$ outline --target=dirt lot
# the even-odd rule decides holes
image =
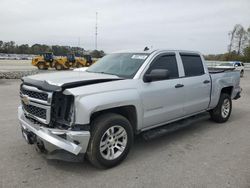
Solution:
[[[208,120],[197,123],[189,127],[157,139],[150,141],[145,141],[139,137],[127,159],[120,165],[112,169],[106,170],[98,170],[91,166],[88,162],[80,163],[70,163],[59,161],[51,161],[47,160],[37,153],[33,146],[27,145],[21,135],[17,118],[17,107],[19,104],[19,86],[20,82],[16,80],[0,80],[0,124],[1,128],[0,135],[0,187],[6,188],[11,187],[78,187],[152,187],[210,187],[215,188],[217,187],[250,188],[250,120],[249,116],[250,112],[250,71],[246,71],[246,74],[241,83],[243,90],[242,98],[233,102],[233,111],[230,120],[224,124],[217,124]]]

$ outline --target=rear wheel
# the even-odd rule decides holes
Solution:
[[[125,159],[132,145],[133,141],[133,131],[130,122],[124,117],[118,114],[111,113],[107,113],[100,116],[95,119],[92,124],[91,137],[88,148],[87,155],[90,162],[95,166],[99,168],[110,168],[117,165]]]
[[[66,69],[70,69],[70,68],[72,65],[72,63],[70,62],[65,62],[64,67],[62,68]]]
[[[227,93],[222,93],[220,97],[219,101],[217,105],[214,109],[210,111],[210,115],[212,120],[218,123],[222,123],[226,122],[229,118],[231,114],[232,106],[232,101],[230,95],[226,94]]]
[[[58,70],[62,70],[63,68],[63,66],[61,64],[57,63],[55,65],[55,69]]]

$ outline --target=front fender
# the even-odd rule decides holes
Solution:
[[[90,95],[86,96],[76,96],[75,99],[75,123],[78,124],[89,124],[90,122],[90,118],[93,113],[104,110],[111,109],[117,107],[127,106],[130,105],[135,106],[135,107],[137,114],[137,123],[138,127],[140,127],[142,123],[142,110],[141,104],[142,106],[141,100],[138,93],[135,89],[128,89],[124,90],[121,90],[108,92],[104,92]]]

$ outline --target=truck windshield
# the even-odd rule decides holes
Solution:
[[[94,64],[87,69],[87,72],[99,73],[115,75],[119,77],[128,78],[133,78],[133,77],[144,62],[148,56],[150,54],[144,53],[115,53],[113,54],[107,55],[102,58],[99,60]]]

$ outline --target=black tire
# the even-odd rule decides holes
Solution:
[[[65,70],[70,69],[71,65],[70,66],[70,62],[67,62],[63,65],[66,67],[63,67]]]
[[[80,68],[84,66],[82,64],[78,62],[76,66],[78,68]]]
[[[128,154],[131,147],[133,143],[133,131],[132,127],[130,123],[125,117],[118,114],[112,113],[106,113],[95,118],[91,124],[91,136],[88,147],[87,153],[87,157],[88,159],[95,167],[100,168],[110,168],[115,166],[122,162],[126,157]],[[100,148],[101,141],[107,132],[106,131],[110,130],[111,126],[112,127],[118,126],[117,125],[123,128],[120,129],[126,130],[125,131],[127,135],[126,139],[126,145],[123,150],[117,158],[113,159],[107,160],[103,155],[104,152],[101,153]],[[109,151],[112,146],[108,146],[107,149]],[[114,148],[112,152],[115,152]],[[112,145],[111,141],[110,144]],[[109,144],[104,144],[107,145]],[[116,152],[118,151],[117,149]]]
[[[225,93],[221,93],[221,95],[219,101],[217,105],[214,109],[210,111],[210,115],[212,120],[218,123],[222,123],[226,122],[229,118],[231,114],[232,108],[232,101],[230,95]],[[227,113],[223,115],[223,105],[224,105],[227,100],[229,104],[228,111]]]
[[[55,69],[58,70],[63,70],[63,66],[61,64],[57,63],[55,65]]]
[[[46,67],[44,62],[38,62],[37,66],[39,70],[47,70],[49,68]]]
[[[50,64],[50,68],[54,68],[55,66],[55,62],[51,62]]]
[[[243,77],[244,75],[244,71],[243,69],[240,73],[240,77]]]

